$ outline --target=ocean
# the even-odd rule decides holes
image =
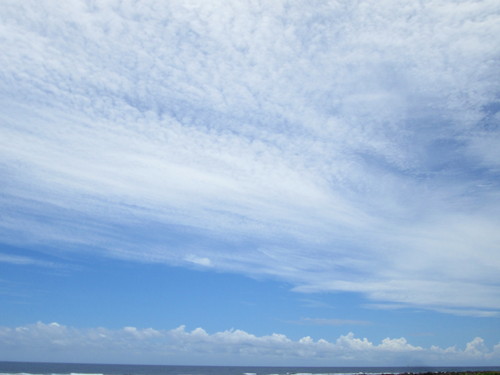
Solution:
[[[365,374],[370,375],[383,374],[437,372],[452,371],[500,371],[500,366],[494,367],[270,367],[240,366],[182,366],[160,365],[129,365],[95,364],[44,363],[21,362],[0,362],[0,375],[129,375],[293,375],[346,375]]]

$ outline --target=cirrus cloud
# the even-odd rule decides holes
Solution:
[[[61,5],[48,1],[0,3],[2,54],[0,130],[2,242],[16,245],[41,244],[56,251],[90,251],[97,255],[186,266],[210,265],[211,269],[282,278],[303,292],[338,291],[361,293],[374,303],[418,307],[459,314],[494,315],[500,311],[499,203],[498,113],[500,8],[496,0],[399,4],[396,0],[344,2],[316,3],[277,1],[272,4],[211,2],[91,3],[70,0]]]

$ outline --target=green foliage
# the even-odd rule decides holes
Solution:
[[[480,372],[472,371],[469,371],[465,372],[430,372],[414,374],[412,373],[407,373],[401,375],[500,375],[500,371],[478,371]]]

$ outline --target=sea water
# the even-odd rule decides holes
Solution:
[[[93,364],[42,363],[21,362],[0,362],[0,375],[293,375],[359,375],[364,374],[368,375],[387,374],[435,372],[460,371],[500,371],[500,367],[266,367],[244,366],[186,366],[154,365],[127,365]]]

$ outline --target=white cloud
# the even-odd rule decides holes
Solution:
[[[361,320],[339,319],[314,318],[302,318],[301,322],[313,324],[318,325],[334,326],[347,325],[365,325],[370,324],[370,322]]]
[[[35,258],[30,257],[7,254],[0,253],[0,263],[7,263],[15,265],[33,265],[47,267],[57,267],[58,265],[52,262],[40,260]]]
[[[479,337],[475,337],[471,342],[467,343],[464,353],[467,355],[473,356],[477,356],[481,357],[485,355],[485,353],[489,353],[489,349],[486,346],[483,339]]]
[[[198,265],[208,267],[212,266],[212,263],[210,259],[205,257],[198,257],[194,255],[189,255],[184,259],[188,262]]]
[[[29,358],[33,360],[42,359],[53,361],[68,360],[68,355],[72,360],[85,361],[119,361],[123,363],[132,363],[139,360],[146,360],[150,363],[169,363],[174,359],[179,363],[204,363],[219,364],[231,361],[235,363],[274,364],[288,364],[292,363],[305,365],[324,364],[362,364],[366,365],[387,364],[399,365],[417,361],[431,365],[455,363],[463,364],[494,363],[499,359],[498,345],[491,349],[478,337],[466,344],[465,349],[449,348],[443,349],[436,346],[425,348],[409,344],[405,338],[392,339],[386,338],[379,344],[374,344],[365,338],[359,339],[352,333],[341,336],[333,343],[323,339],[316,340],[310,337],[305,337],[295,341],[281,334],[258,336],[239,330],[224,331],[211,334],[200,328],[189,331],[183,326],[170,330],[142,329],[131,327],[115,330],[100,328],[80,329],[64,326],[56,323],[46,324],[40,322],[36,324],[12,328],[0,326],[0,349],[5,357],[14,352],[16,357],[8,357],[18,360]],[[22,353],[16,350],[20,345],[24,348]]]
[[[418,346],[414,346],[408,343],[406,339],[404,338],[395,339],[385,338],[379,346],[380,349],[384,349],[392,351],[403,352],[407,352],[424,350],[422,348]]]
[[[129,2],[120,6],[69,1],[62,5],[47,1],[22,2],[4,1],[0,4],[2,55],[0,130],[2,241],[13,244],[41,244],[54,248],[75,249],[86,247],[106,256],[180,265],[196,264],[234,272],[267,274],[288,280],[300,291],[349,291],[362,293],[375,302],[420,307],[461,314],[494,315],[500,311],[500,283],[498,179],[498,74],[500,7],[496,0],[402,4],[395,0],[374,3],[342,1],[311,5],[306,2],[240,3]]]

